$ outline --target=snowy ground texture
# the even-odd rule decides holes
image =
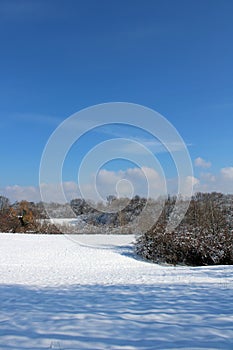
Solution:
[[[115,236],[91,235],[75,236],[73,241],[64,235],[44,235],[0,234],[0,349],[8,350],[71,349],[152,349],[233,349],[233,266],[222,266],[197,268],[161,266],[141,261],[134,256],[132,244],[133,235]]]

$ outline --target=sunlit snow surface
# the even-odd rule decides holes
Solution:
[[[233,349],[233,266],[204,267],[200,268],[162,266],[142,261],[134,255],[132,242],[135,236],[90,235],[74,236],[72,240],[62,235],[44,235],[0,234],[0,349],[8,350],[61,349],[212,349]]]

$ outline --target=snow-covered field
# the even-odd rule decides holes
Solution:
[[[134,237],[130,235],[117,236],[91,235],[73,236],[72,241],[68,236],[58,235],[0,234],[0,349],[8,350],[59,349],[207,349],[233,349],[233,266],[204,267],[200,268],[160,266],[139,260],[134,254],[132,243]]]

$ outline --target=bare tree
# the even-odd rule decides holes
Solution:
[[[0,196],[0,211],[1,211],[10,207],[10,202],[8,198],[4,196]]]

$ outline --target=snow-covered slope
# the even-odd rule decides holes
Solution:
[[[141,261],[134,256],[132,244],[134,237],[130,235],[115,236],[109,235],[82,235],[78,236],[44,235],[0,234],[0,296],[1,300],[0,323],[0,349],[72,349],[233,349],[233,266],[221,266],[197,268],[161,266]]]

